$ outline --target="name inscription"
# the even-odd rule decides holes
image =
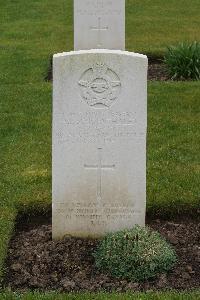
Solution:
[[[87,113],[81,112],[71,112],[64,116],[66,124],[73,125],[81,124],[83,125],[87,125],[104,124],[109,125],[113,124],[124,125],[135,124],[136,120],[136,114],[132,112],[106,112],[101,111],[103,112],[98,111],[100,112],[85,112]]]
[[[118,139],[128,139],[130,140],[136,138],[145,137],[146,129],[143,124],[142,120],[137,120],[135,112],[121,112],[100,111],[96,112],[73,112],[65,114],[59,114],[58,119],[60,120],[60,124],[56,123],[56,134],[58,143],[75,142],[84,142],[112,142]]]

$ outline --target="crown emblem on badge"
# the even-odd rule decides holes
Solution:
[[[80,87],[82,97],[86,102],[90,106],[97,108],[103,108],[110,107],[116,100],[119,94],[121,87],[121,83],[118,75],[105,64],[100,62],[98,62],[83,73],[78,83]]]
[[[92,66],[93,73],[94,71],[95,73],[100,75],[100,76],[104,74],[105,74],[108,68],[104,63],[96,63],[96,64]]]

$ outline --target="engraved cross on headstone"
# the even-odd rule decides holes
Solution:
[[[91,25],[90,29],[93,30],[98,31],[98,42],[97,47],[101,47],[102,46],[101,41],[101,31],[106,31],[108,30],[108,26],[104,27],[101,27],[101,17],[99,17],[98,20],[98,26],[96,27],[92,27]]]
[[[112,171],[115,167],[115,165],[114,164],[110,165],[106,165],[102,164],[102,148],[98,148],[98,164],[96,165],[89,165],[85,164],[84,167],[87,169],[93,169],[97,170],[97,203],[99,204],[101,203],[102,195],[102,170],[107,169],[111,169]]]

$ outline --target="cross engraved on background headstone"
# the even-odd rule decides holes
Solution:
[[[99,17],[98,20],[98,26],[96,27],[92,27],[91,25],[90,29],[93,30],[98,31],[98,43],[97,47],[101,47],[102,46],[101,41],[101,31],[105,31],[108,30],[108,26],[104,27],[101,27],[101,17]]]
[[[85,164],[84,167],[87,169],[93,169],[97,170],[97,203],[99,204],[101,203],[102,195],[102,170],[111,169],[112,171],[115,167],[115,165],[114,164],[110,165],[103,165],[102,162],[102,148],[98,148],[98,164],[96,165],[89,165]]]

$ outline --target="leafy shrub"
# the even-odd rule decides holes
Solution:
[[[170,75],[171,79],[179,79],[183,80],[190,79],[199,80],[200,78],[200,43],[198,42],[195,42],[191,43],[180,43],[180,44],[176,46],[172,46],[168,47],[167,53],[166,53],[164,61],[167,67],[169,75]]]
[[[147,227],[145,228],[137,226],[132,229],[120,231],[116,233],[108,234],[100,243],[94,254],[96,265],[99,269],[109,272],[113,277],[124,278],[139,281],[154,277],[160,273],[166,272],[171,269],[176,260],[176,254],[169,244],[162,238],[158,232],[153,231]]]

